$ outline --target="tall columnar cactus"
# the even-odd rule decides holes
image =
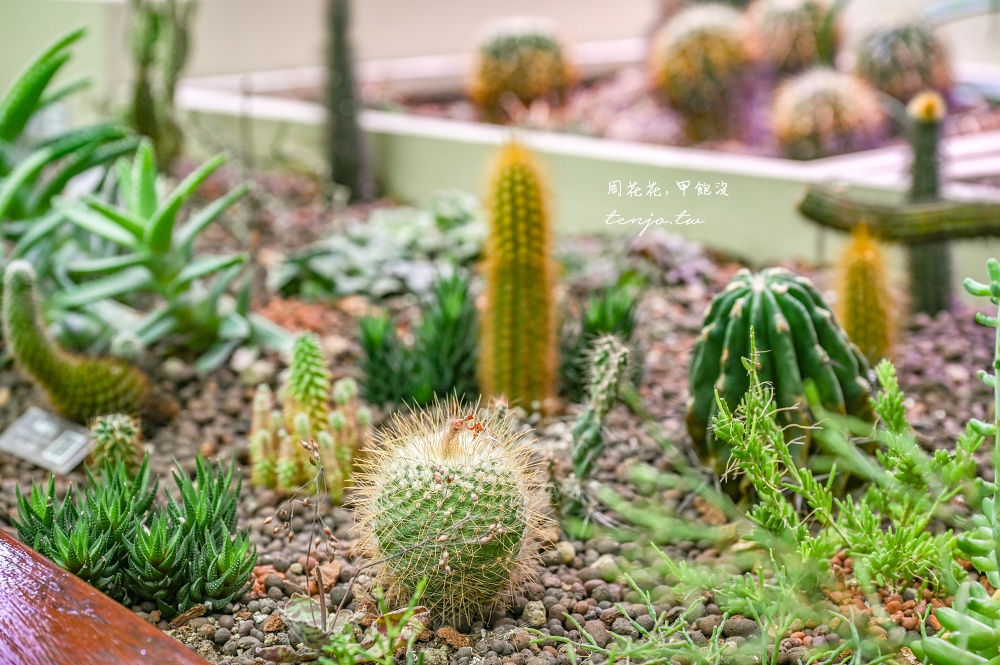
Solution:
[[[733,8],[718,4],[707,4],[686,8],[673,17],[656,33],[649,57],[649,64],[654,84],[665,96],[670,105],[685,117],[690,140],[697,141],[727,136],[730,131],[730,117],[735,110],[736,82],[752,63],[742,16]]]
[[[795,72],[820,63],[832,66],[839,42],[838,7],[830,7],[822,0],[755,0],[748,9],[748,17],[754,30],[756,46],[763,60],[777,71],[784,73]]]
[[[592,470],[595,461],[604,449],[603,420],[614,405],[618,397],[619,387],[626,374],[631,351],[616,336],[608,335],[595,341],[592,347],[588,401],[584,409],[577,418],[572,431],[573,441],[573,466],[576,477],[581,480],[586,479]]]
[[[87,464],[98,472],[108,464],[113,464],[120,459],[129,477],[135,477],[144,455],[141,442],[142,428],[137,418],[123,414],[110,414],[97,417],[91,425],[90,435],[94,444]]]
[[[807,378],[814,382],[823,406],[831,412],[870,417],[868,366],[865,356],[849,339],[810,281],[782,268],[769,268],[755,274],[745,269],[737,273],[722,293],[714,298],[705,316],[703,327],[695,347],[689,378],[690,397],[687,419],[688,430],[700,454],[720,473],[726,469],[730,451],[712,436],[710,425],[717,410],[714,394],[717,389],[730,409],[735,409],[749,386],[748,374],[741,361],[749,354],[750,328],[754,329],[759,359],[759,377],[774,386],[774,397],[783,425],[804,425],[810,421],[803,385]],[[792,437],[805,434],[798,426],[785,430]],[[807,448],[802,445],[798,450],[804,465]]]
[[[925,92],[914,97],[907,107],[912,151],[911,184],[908,198],[911,203],[930,203],[940,200],[940,167],[939,152],[940,126],[946,112],[945,101],[936,92]],[[916,242],[909,246],[908,261],[912,310],[932,315],[950,307],[952,298],[952,267],[951,252],[948,242]]]
[[[422,577],[428,580],[422,599],[437,622],[464,626],[476,618],[487,618],[501,595],[524,581],[537,550],[539,532],[546,524],[542,512],[546,501],[540,470],[532,460],[522,432],[516,431],[511,420],[497,412],[461,408],[456,402],[448,402],[433,410],[395,419],[394,426],[383,434],[358,481],[358,492],[354,499],[360,537],[358,549],[371,559],[383,562],[376,581],[385,591],[391,607],[406,603]]]
[[[860,39],[857,50],[857,73],[877,89],[905,103],[925,89],[931,89],[945,95],[951,90],[952,81],[950,61],[945,46],[934,34],[930,25],[918,21],[875,29]]]
[[[18,367],[27,374],[45,391],[56,410],[65,417],[84,423],[97,416],[112,413],[136,414],[149,404],[150,387],[146,376],[137,368],[119,359],[83,357],[70,354],[57,347],[45,328],[40,316],[35,288],[35,271],[27,261],[17,260],[7,266],[4,276],[3,303],[3,328],[8,347]]]
[[[483,393],[490,396],[503,396],[527,408],[554,396],[557,376],[557,343],[553,294],[554,280],[550,254],[551,235],[548,205],[540,172],[531,154],[520,145],[510,144],[503,149],[495,166],[490,185],[488,209],[490,227],[486,248],[487,302],[483,317],[480,371]]]
[[[785,81],[777,90],[772,106],[772,129],[784,153],[792,159],[813,159],[872,147],[886,132],[887,118],[876,92],[863,81],[851,75],[820,67],[809,70]]]
[[[526,106],[539,99],[549,99],[558,103],[562,102],[574,80],[574,74],[553,27],[544,19],[529,17],[515,17],[497,20],[487,26],[480,41],[468,86],[469,95],[489,120],[498,121],[508,118],[504,105],[505,96],[512,96]]]
[[[359,447],[370,420],[367,410],[356,405],[357,386],[351,379],[342,380],[331,386],[331,377],[317,336],[303,333],[294,341],[288,378],[278,395],[282,408],[276,411],[270,387],[264,385],[258,386],[254,399],[250,438],[252,481],[258,486],[275,488],[285,492],[296,492],[302,487],[316,489],[310,454],[301,442],[316,441],[323,466],[325,490],[336,503],[342,500],[344,487],[350,475],[355,451]]]
[[[890,354],[893,338],[893,315],[885,264],[879,244],[871,235],[866,227],[862,226],[855,231],[851,243],[841,257],[839,268],[838,315],[848,336],[872,364]]]

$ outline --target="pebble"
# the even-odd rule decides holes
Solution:
[[[522,619],[529,625],[536,628],[540,628],[545,624],[547,613],[544,604],[540,601],[532,601],[527,603],[522,614]]]

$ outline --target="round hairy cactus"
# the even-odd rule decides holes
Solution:
[[[865,356],[850,340],[810,281],[782,268],[769,268],[755,274],[745,269],[737,273],[724,290],[714,298],[706,314],[695,348],[689,377],[691,398],[688,406],[687,427],[699,452],[720,474],[728,463],[729,452],[711,434],[710,425],[717,410],[715,395],[716,390],[734,412],[749,386],[749,378],[741,359],[749,356],[750,328],[754,329],[761,381],[772,383],[779,420],[783,425],[804,425],[810,421],[804,390],[804,380],[814,381],[823,406],[831,412],[870,417],[868,366]],[[785,431],[793,438],[806,433],[798,427],[790,427]]]
[[[905,103],[909,102],[916,94],[926,89],[932,89],[945,95],[953,87],[950,62],[945,46],[934,34],[930,25],[918,21],[877,29],[864,36],[857,46],[857,73],[877,89]]]
[[[143,456],[141,441],[142,430],[138,419],[124,414],[111,414],[99,416],[92,422],[90,434],[94,444],[90,454],[89,465],[98,471],[104,467],[106,463],[113,463],[117,460],[121,460],[129,476],[134,477],[141,463]]]
[[[853,76],[825,68],[815,68],[785,81],[776,92],[772,109],[772,127],[778,142],[786,156],[797,159],[814,159],[873,147],[886,133],[887,118],[876,92],[863,81]]]
[[[663,94],[672,107],[686,118],[690,139],[697,141],[728,134],[728,120],[735,95],[734,90],[738,80],[751,63],[742,16],[734,9],[718,3],[688,7],[672,17],[655,35],[649,57],[649,66],[654,84]]]
[[[755,33],[755,40],[760,57],[777,71],[785,73],[799,71],[822,62],[831,63],[839,40],[839,33],[835,19],[826,3],[821,0],[755,0],[748,9],[748,16]]]
[[[542,513],[546,501],[541,470],[532,460],[522,432],[516,431],[511,420],[497,412],[462,407],[454,401],[405,417],[397,416],[391,429],[382,434],[357,481],[357,493],[353,499],[360,535],[359,549],[370,559],[383,562],[376,581],[385,591],[390,607],[407,603],[421,578],[429,580],[421,600],[437,622],[458,626],[479,618],[486,619],[505,591],[511,591],[524,581],[537,552],[539,531],[548,524]]]
[[[468,86],[468,94],[488,118],[499,121],[507,117],[503,105],[505,95],[513,96],[526,106],[539,99],[550,99],[557,102],[563,101],[575,77],[552,25],[544,19],[531,17],[512,17],[498,20],[486,26],[480,41]]]

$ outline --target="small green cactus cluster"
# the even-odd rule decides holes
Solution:
[[[703,326],[695,347],[689,378],[690,397],[687,419],[688,430],[702,458],[721,475],[729,462],[729,450],[712,436],[710,425],[717,410],[715,395],[716,390],[731,410],[736,409],[749,386],[748,374],[741,361],[749,355],[750,329],[754,328],[759,358],[759,375],[762,382],[772,384],[780,421],[789,437],[795,438],[808,433],[800,427],[809,424],[810,418],[803,383],[809,379],[815,383],[822,406],[832,412],[870,418],[868,366],[865,356],[850,340],[809,280],[782,268],[769,268],[755,274],[745,269],[737,273],[724,290],[714,298],[705,316]],[[807,447],[799,445],[800,464],[806,464]]]
[[[621,340],[613,335],[607,335],[596,340],[592,346],[590,366],[590,380],[588,400],[584,410],[579,414],[572,430],[573,442],[573,466],[576,477],[582,481],[589,477],[596,459],[604,449],[603,420],[614,405],[618,397],[619,387],[626,375],[630,357],[630,351]]]
[[[779,73],[790,73],[800,71],[820,63],[832,65],[839,39],[839,29],[834,11],[822,0],[755,0],[748,9],[748,17],[755,34],[755,42],[760,58]]]
[[[126,606],[153,601],[166,619],[202,603],[211,611],[219,610],[247,589],[256,559],[256,548],[245,534],[234,536],[240,479],[232,464],[225,473],[220,465],[214,468],[199,457],[196,463],[196,482],[174,471],[174,480],[181,496],[179,501],[169,494],[166,508],[153,507],[159,481],[150,477],[148,457],[139,466],[134,476],[130,476],[123,461],[106,462],[98,478],[88,467],[84,492],[71,491],[61,502],[56,499],[54,477],[50,477],[46,490],[33,484],[27,497],[17,489],[18,521],[14,522],[20,539],[61,566]]]
[[[88,463],[91,468],[99,471],[108,463],[113,463],[120,460],[129,476],[133,478],[138,471],[143,455],[141,440],[142,431],[139,419],[123,414],[110,414],[97,417],[91,424],[90,433],[93,444]]]
[[[489,229],[486,248],[486,301],[481,339],[480,380],[484,395],[495,397],[504,396],[511,402],[529,409],[538,409],[554,396],[557,387],[558,343],[553,294],[555,283],[551,258],[551,234],[548,204],[540,171],[532,155],[523,146],[513,143],[503,148],[496,162],[490,183],[488,202]]]
[[[331,385],[330,373],[318,338],[311,334],[302,334],[295,339],[287,378],[278,396],[282,409],[275,409],[275,400],[269,387],[265,384],[258,386],[254,399],[250,438],[252,481],[255,486],[274,488],[291,494],[302,488],[324,489],[333,501],[339,503],[351,473],[354,456],[363,441],[370,419],[367,409],[357,406],[357,385],[352,379],[343,379]],[[317,465],[312,448],[305,445],[314,440],[324,474],[321,483],[313,484],[316,473],[309,467]]]
[[[704,4],[684,9],[671,18],[656,34],[649,57],[649,65],[655,87],[662,92],[669,104],[686,118],[689,138],[695,142],[713,138],[725,138],[730,132],[730,117],[735,109],[736,83],[751,65],[752,59],[742,17],[736,9],[719,4]]]
[[[893,334],[893,320],[888,278],[881,248],[865,226],[860,226],[854,233],[851,243],[842,255],[839,267],[838,316],[848,336],[858,347],[872,365],[889,356],[892,348]]]
[[[857,48],[857,73],[880,91],[906,103],[923,90],[930,89],[946,95],[952,88],[951,64],[945,46],[934,34],[930,25],[917,21],[877,29],[862,37]]]
[[[488,618],[504,591],[511,591],[524,581],[537,552],[539,532],[548,524],[543,515],[546,499],[538,466],[532,460],[523,433],[516,430],[511,419],[500,412],[466,408],[452,401],[404,418],[397,416],[392,428],[383,433],[359,480],[354,502],[360,537],[358,551],[381,564],[376,582],[384,589],[389,606],[402,606],[410,599],[418,582],[428,580],[421,600],[437,623],[466,627],[473,619]]]
[[[642,363],[637,341],[633,338],[636,325],[635,313],[641,293],[631,285],[622,284],[610,287],[599,293],[591,295],[578,320],[566,317],[562,328],[560,344],[560,387],[562,395],[573,402],[581,402],[588,395],[589,383],[588,368],[590,364],[593,344],[603,335],[615,335],[629,345],[631,354],[632,380],[641,379]]]
[[[35,287],[35,271],[27,261],[19,260],[10,263],[5,270],[2,313],[4,336],[17,366],[34,380],[47,394],[55,409],[67,418],[84,423],[97,416],[112,413],[136,414],[147,406],[150,388],[147,378],[139,369],[119,359],[83,357],[69,354],[58,347],[45,328],[40,316]]]
[[[863,81],[851,75],[824,68],[815,68],[787,80],[781,84],[776,92],[772,108],[772,129],[786,156],[796,159],[812,159],[859,150],[874,145],[886,132],[887,118],[876,92]]]
[[[539,99],[546,99],[559,103],[563,102],[576,77],[551,24],[543,19],[532,17],[514,17],[498,20],[486,27],[478,49],[468,86],[468,94],[488,119],[498,121],[509,117],[504,105],[505,97],[512,96],[526,106]]]

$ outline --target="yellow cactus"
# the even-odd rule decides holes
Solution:
[[[839,265],[838,315],[848,336],[860,349],[872,364],[890,355],[893,338],[893,315],[885,265],[880,245],[865,226],[860,226],[854,233],[851,243],[842,256]]]
[[[513,143],[503,148],[497,160],[490,182],[487,207],[490,227],[486,247],[487,300],[482,329],[480,370],[482,391],[489,396],[502,396],[527,408],[536,408],[555,395],[557,370],[557,342],[553,291],[554,275],[551,260],[551,237],[549,214],[542,176],[533,156],[523,146]]]

